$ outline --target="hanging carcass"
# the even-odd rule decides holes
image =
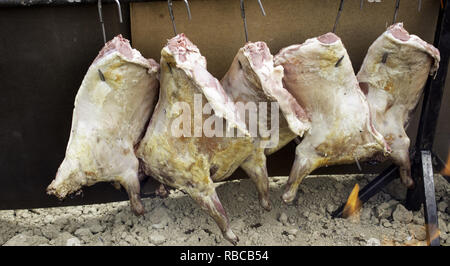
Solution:
[[[440,58],[439,52],[436,48],[414,35],[410,35],[403,27],[403,23],[398,23],[389,27],[370,47],[357,76],[361,89],[365,94],[370,107],[372,120],[376,129],[381,133],[392,150],[390,157],[395,164],[399,166],[401,180],[407,187],[412,187],[414,183],[411,177],[409,150],[410,141],[405,131],[410,115],[418,103],[428,76],[434,74],[438,67]]]
[[[232,231],[225,211],[216,193],[214,182],[223,180],[228,177],[243,163],[253,155],[255,141],[250,135],[232,99],[226,94],[218,80],[213,77],[206,69],[206,61],[197,48],[184,34],[180,34],[170,40],[166,46],[162,49],[161,58],[160,94],[158,102],[144,137],[139,146],[137,153],[142,163],[145,173],[153,177],[162,183],[185,191],[213,218],[220,228],[225,238],[234,244],[239,240]]]
[[[141,138],[152,112],[156,98],[159,84],[157,77],[159,66],[153,59],[146,59],[136,50],[131,48],[129,41],[119,35],[106,44],[89,68],[78,91],[75,101],[72,122],[71,132],[64,159],[58,170],[55,178],[47,188],[48,194],[53,194],[62,199],[67,195],[80,190],[82,186],[89,186],[99,182],[111,182],[122,185],[128,193],[133,211],[137,214],[143,214],[144,208],[140,199],[140,186],[138,178],[139,163],[135,153],[135,147]]]
[[[255,149],[251,157],[240,166],[257,185],[259,192],[261,203],[264,208],[269,209],[268,180],[266,166],[266,156],[276,151],[298,136],[302,136],[305,131],[309,129],[309,121],[303,109],[288,91],[282,85],[283,71],[283,66],[274,67],[273,57],[265,42],[249,42],[240,49],[234,59],[228,71],[222,79],[221,83],[225,91],[237,105],[245,105],[247,113],[240,113],[255,140]],[[275,134],[265,134],[269,127]],[[260,117],[255,119],[256,114]],[[253,114],[254,118],[250,119]]]
[[[282,197],[285,202],[291,202],[295,197],[299,185],[304,177],[317,168],[328,165],[352,163],[368,158],[378,153],[388,153],[388,148],[383,137],[374,127],[371,121],[369,106],[365,97],[360,89],[348,55],[339,37],[332,33],[328,33],[319,37],[310,39],[299,45],[293,45],[283,49],[275,56],[275,65],[280,65],[284,67],[284,75],[283,82],[285,87],[305,110],[311,121],[311,128],[305,135],[302,141],[296,148],[296,157],[288,181],[287,187]]]

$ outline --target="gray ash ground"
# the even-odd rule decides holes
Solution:
[[[293,245],[297,246],[312,245],[355,246],[378,245],[425,245],[426,235],[424,225],[423,211],[412,212],[405,209],[401,203],[407,193],[397,180],[363,206],[359,214],[351,219],[332,219],[331,214],[341,203],[345,202],[356,183],[362,187],[375,177],[371,175],[340,175],[338,176],[310,176],[304,180],[294,203],[289,205],[282,203],[280,197],[288,177],[272,177],[270,183],[272,210],[268,213],[259,206],[256,190],[250,180],[226,182],[216,188],[231,221],[232,230],[240,237],[239,245]],[[160,198],[144,199],[146,214],[139,218],[131,213],[128,202],[121,202],[83,206],[41,209],[0,211],[0,245],[172,245],[205,245],[230,245],[222,236],[214,221],[195,204],[192,199],[180,191],[172,191],[169,197],[164,199]],[[441,245],[450,245],[450,214],[450,184],[441,176],[436,174],[435,178]]]

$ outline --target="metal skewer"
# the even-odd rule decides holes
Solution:
[[[169,13],[173,28],[174,34],[177,35],[176,25],[175,24],[173,10],[173,5],[172,0],[168,0],[167,3],[168,1],[168,7]]]
[[[98,1],[97,5],[98,3],[99,20],[101,25],[102,31],[103,36],[104,44],[106,44],[106,39],[105,28],[103,19],[102,14],[102,5],[101,0],[98,0]]]
[[[266,16],[266,14],[263,6],[261,2],[261,0],[258,0],[258,3],[262,12],[263,16]]]
[[[241,16],[243,20],[244,25],[245,39],[247,43],[248,41],[248,35],[247,24],[246,17],[245,13],[244,0],[240,0],[240,4]]]
[[[116,3],[118,8],[119,18],[120,23],[123,23],[122,17],[121,6],[119,0],[115,0]]]
[[[191,13],[189,4],[188,0],[183,0],[185,4],[187,11],[188,15],[188,19],[191,20]]]
[[[400,3],[400,0],[396,0],[394,15],[392,24],[395,24],[397,17],[398,12]]]
[[[172,0],[168,0],[168,7],[169,13],[173,28],[174,34],[177,35],[177,31],[175,21],[173,10],[173,4]],[[188,15],[188,19],[191,20],[191,13],[189,4],[188,0],[183,0],[184,4],[185,3]]]
[[[248,41],[248,33],[246,17],[245,10],[244,0],[240,0],[240,4],[241,16],[243,20],[244,25],[245,39],[247,43]],[[263,6],[261,2],[261,0],[258,0],[258,3],[261,10],[263,16],[266,16],[266,14]]]
[[[332,32],[335,33],[339,19],[343,9],[344,0],[341,0],[339,7],[339,8],[335,22]]]
[[[102,1],[100,0],[98,0],[97,5],[98,6],[99,20],[101,25],[103,38],[105,45],[106,43],[106,35],[104,23],[102,13]],[[118,8],[119,19],[120,23],[123,23],[121,8],[121,6],[119,0],[115,0],[116,3]]]

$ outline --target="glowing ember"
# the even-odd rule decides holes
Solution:
[[[349,196],[346,204],[344,208],[343,215],[344,218],[347,218],[351,216],[354,218],[358,219],[359,217],[359,212],[362,205],[361,201],[360,201],[358,196],[359,192],[359,185],[357,184],[356,183],[352,191]]]

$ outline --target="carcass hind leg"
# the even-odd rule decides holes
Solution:
[[[214,188],[210,189],[211,190],[201,192],[197,190],[198,191],[192,190],[187,191],[190,195],[201,207],[205,211],[213,218],[221,230],[224,237],[234,245],[236,245],[239,240],[237,236],[232,232],[226,213],[220,201]]]
[[[261,206],[266,210],[269,211],[271,210],[271,206],[269,198],[269,193],[268,176],[266,164],[266,158],[263,151],[260,151],[251,156],[250,158],[241,165],[241,167],[255,184],[259,194],[259,198]]]
[[[135,171],[131,170],[127,171],[123,179],[121,179],[120,184],[124,187],[128,194],[132,211],[137,215],[143,215],[145,211],[143,204],[140,197],[140,183],[137,175]]]
[[[391,145],[392,150],[391,157],[395,164],[399,166],[399,170],[400,176],[402,182],[406,187],[410,188],[414,187],[414,182],[411,176],[411,170],[409,154],[409,148],[410,140],[405,133]]]
[[[318,167],[320,159],[321,159],[316,153],[312,152],[306,152],[302,150],[305,147],[301,144],[297,146],[295,160],[290,173],[289,177],[284,194],[282,195],[282,199],[285,203],[289,203],[293,201],[297,193],[298,187],[304,178],[315,169]]]

